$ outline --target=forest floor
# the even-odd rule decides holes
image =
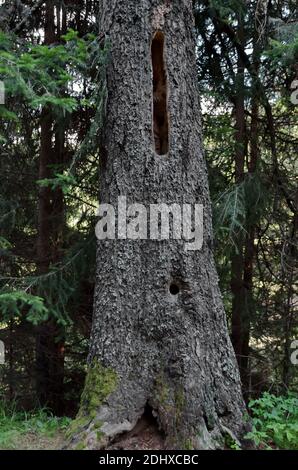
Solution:
[[[65,417],[60,418],[52,416],[45,410],[37,410],[29,413],[24,411],[16,411],[14,405],[10,406],[0,401],[0,450],[50,450],[61,449],[65,440],[65,432],[71,420]]]
[[[71,419],[67,417],[55,417],[45,409],[39,409],[28,412],[19,410],[16,404],[0,401],[0,450],[58,450],[62,448],[65,442],[65,432],[69,426]],[[298,450],[298,393],[290,392],[283,396],[275,396],[265,391],[262,397],[250,401],[249,406],[253,427],[252,431],[247,437],[253,440],[257,448],[269,450],[274,449]],[[151,450],[161,450],[165,448],[165,437],[159,430],[155,416],[150,410],[145,410],[144,414],[132,431],[122,434],[110,444],[107,450]],[[231,445],[230,449],[235,449],[235,445]]]
[[[61,449],[65,441],[65,437],[63,433],[58,433],[53,437],[46,436],[38,434],[39,433],[30,432],[26,434],[18,434],[7,443],[5,447],[0,446],[0,450],[57,450]]]

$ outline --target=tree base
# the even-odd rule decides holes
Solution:
[[[227,411],[221,416],[215,415],[214,411],[208,416],[201,413],[206,404],[197,407],[197,417],[189,416],[191,407],[187,401],[186,392],[180,389],[174,393],[174,401],[171,391],[161,379],[156,380],[154,396],[139,413],[135,413],[133,419],[121,418],[121,405],[115,401],[121,388],[118,383],[117,375],[113,370],[103,368],[97,361],[93,361],[87,374],[84,391],[82,395],[80,410],[77,417],[71,424],[67,433],[68,442],[64,448],[76,450],[114,450],[118,449],[133,450],[142,449],[159,450],[163,449],[196,450],[237,449],[251,447],[251,443],[245,439],[245,435],[250,429],[249,423],[243,422],[243,415],[239,414],[239,422],[235,424],[236,405],[234,413]],[[124,410],[126,417],[128,410]]]

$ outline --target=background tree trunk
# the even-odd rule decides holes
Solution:
[[[165,435],[167,447],[200,449],[224,447],[227,434],[241,440],[245,431],[244,418],[245,408],[241,393],[240,379],[233,349],[229,338],[212,251],[211,207],[209,198],[207,172],[202,150],[200,112],[197,87],[194,27],[191,1],[127,0],[101,0],[100,32],[108,37],[110,44],[110,58],[107,70],[108,98],[102,144],[102,161],[100,185],[100,202],[109,202],[117,206],[119,195],[126,195],[128,203],[201,203],[204,207],[204,243],[201,251],[186,251],[184,240],[154,241],[106,240],[98,244],[98,267],[88,372],[79,415],[72,428],[73,438],[70,446],[104,447],[120,433],[133,429],[148,405]],[[155,134],[153,122],[153,101],[154,89],[151,52],[152,40],[156,31],[164,32],[164,60],[169,130],[169,150],[167,155],[159,155],[155,145]],[[175,285],[176,295],[171,294],[170,285]]]
[[[47,406],[58,415],[62,414],[64,395],[63,387],[64,377],[64,331],[54,318],[38,326],[36,334],[36,391],[38,400],[41,406]],[[46,274],[49,270],[51,265],[57,263],[61,257],[60,248],[64,223],[64,202],[62,189],[58,188],[54,190],[49,187],[40,187],[38,201],[38,229],[37,252],[37,270],[40,275]],[[63,126],[54,132],[54,120],[51,108],[46,106],[42,111],[40,129],[41,137],[39,167],[39,180],[53,178],[55,171],[54,165],[61,165],[63,161],[64,133]],[[55,6],[52,1],[47,1],[45,7],[45,45],[50,45],[60,38],[55,33]],[[55,132],[55,145],[52,141]]]
[[[241,229],[235,238],[235,246],[232,252],[231,259],[231,282],[232,304],[232,341],[239,367],[244,391],[246,390],[247,360],[245,356],[247,352],[246,343],[249,336],[246,331],[245,312],[246,308],[245,301],[244,274],[244,253],[245,237]],[[235,183],[239,185],[244,181],[245,159],[247,152],[246,131],[246,127],[244,95],[244,77],[245,67],[241,55],[238,53],[237,62],[237,74],[235,80],[235,125],[236,129],[235,136]],[[245,42],[243,22],[243,13],[239,11],[237,32],[239,41],[243,49],[245,46]]]

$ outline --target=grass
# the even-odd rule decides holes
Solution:
[[[30,450],[48,450],[61,449],[65,440],[65,432],[72,419],[65,417],[58,418],[54,416],[45,409],[39,409],[29,412],[19,411],[15,403],[9,404],[0,400],[0,450]],[[247,437],[253,440],[259,449],[293,449],[298,450],[298,395],[290,392],[285,396],[275,396],[266,392],[259,399],[250,401],[249,406],[252,416],[253,428]]]
[[[0,450],[10,450],[49,449],[57,449],[61,448],[64,438],[64,432],[71,420],[65,417],[59,418],[53,416],[46,409],[38,409],[29,413],[17,410],[16,404],[11,405],[0,401]]]

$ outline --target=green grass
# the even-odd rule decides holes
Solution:
[[[28,413],[23,411],[18,411],[15,404],[10,405],[0,401],[0,449],[26,449],[33,448],[52,448],[57,446],[59,442],[63,440],[64,432],[71,420],[65,417],[59,418],[53,416],[46,409],[39,409]]]

